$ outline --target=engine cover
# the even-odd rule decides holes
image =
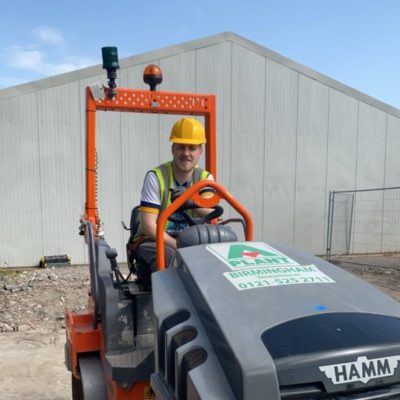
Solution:
[[[377,399],[400,393],[400,304],[370,285],[324,260],[279,243],[247,242],[233,242],[195,246],[178,250],[173,268],[153,274],[153,296],[156,321],[156,373],[151,377],[154,391],[180,399],[235,399],[328,398],[335,398],[339,395],[349,398],[366,399],[372,394]]]

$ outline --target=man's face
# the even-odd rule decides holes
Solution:
[[[198,162],[200,157],[203,151],[202,146],[203,145],[180,144],[173,143],[172,148],[173,162],[175,167],[182,172],[187,173],[192,171]]]

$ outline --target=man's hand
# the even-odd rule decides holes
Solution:
[[[178,187],[169,189],[171,193],[171,202],[173,202],[179,197],[186,191],[186,188],[184,186],[180,186]],[[192,199],[188,199],[184,204],[185,206],[189,205],[193,205],[193,201]]]
[[[171,203],[173,202],[187,190],[184,186],[180,186],[176,188],[171,188],[169,189],[171,193]],[[205,208],[197,207],[194,211],[195,215],[198,217],[204,217],[213,211],[215,211],[211,208]],[[184,206],[194,206],[194,202],[192,199],[188,199],[183,205]]]

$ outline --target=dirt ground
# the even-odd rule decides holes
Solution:
[[[389,253],[391,254],[377,255],[362,255],[352,256],[336,257],[331,260],[332,263],[350,272],[375,286],[398,301],[400,301],[400,253]]]
[[[50,269],[39,269],[15,272],[8,271],[0,271],[0,399],[15,400],[48,400],[71,400],[71,377],[64,364],[64,348],[65,338],[64,311],[66,306],[75,312],[80,312],[86,308],[89,288],[88,269],[85,265],[80,267],[61,267]]]
[[[86,309],[89,284],[88,270],[87,266],[50,268],[20,271],[0,270],[0,399],[15,400],[71,400],[70,375],[64,364],[64,349],[65,337],[64,314],[65,306],[77,313]],[[349,257],[334,260],[337,265],[373,284],[400,302],[400,254],[392,254],[387,256]]]

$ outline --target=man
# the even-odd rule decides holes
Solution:
[[[214,180],[210,173],[199,168],[197,164],[203,152],[202,145],[206,143],[204,127],[196,120],[192,118],[182,118],[175,123],[171,131],[170,140],[172,144],[172,152],[173,160],[159,166],[148,172],[145,178],[142,190],[140,208],[140,224],[136,238],[139,244],[135,251],[136,258],[139,263],[138,277],[143,280],[148,281],[151,273],[157,270],[156,259],[156,227],[159,214],[170,205],[176,195],[181,193],[193,184],[203,179]],[[177,242],[173,234],[187,227],[185,222],[178,223],[169,221],[164,232],[166,265],[168,265],[177,247]],[[210,196],[213,190],[205,187],[200,194],[205,197]],[[198,213],[205,214],[210,210],[199,210]]]

